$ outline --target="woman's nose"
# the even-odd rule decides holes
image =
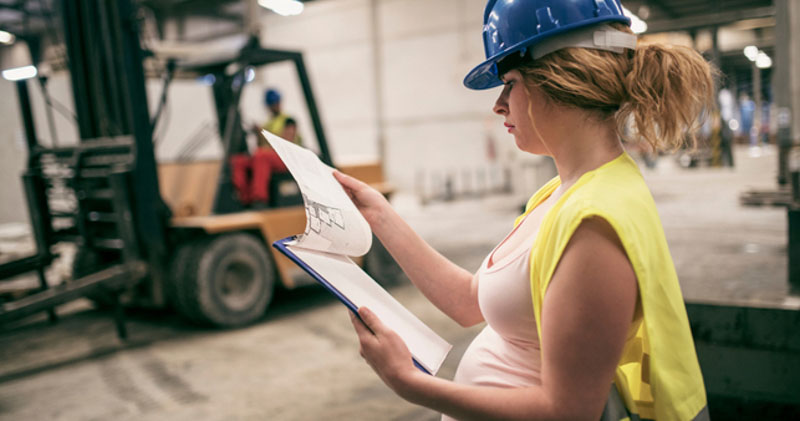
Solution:
[[[499,115],[506,115],[508,112],[508,108],[506,91],[505,88],[496,101],[493,108],[493,112]]]

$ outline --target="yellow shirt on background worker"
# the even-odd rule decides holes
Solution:
[[[302,145],[302,140],[297,130],[296,121],[287,114],[281,112],[275,115],[261,127],[262,129],[293,142],[298,145]],[[259,135],[257,144],[259,148],[263,147],[270,148],[269,144],[265,138]]]

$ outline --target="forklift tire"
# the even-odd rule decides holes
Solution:
[[[178,310],[186,317],[195,322],[228,328],[250,324],[262,317],[273,296],[275,277],[275,270],[269,255],[263,242],[252,235],[241,233],[235,233],[216,236],[209,240],[196,244],[186,251],[186,257],[176,256],[176,263],[185,258],[186,264],[177,274],[175,291]]]
[[[202,323],[202,318],[193,312],[192,306],[188,304],[185,298],[187,294],[182,293],[182,289],[188,281],[184,279],[187,276],[194,276],[194,271],[189,269],[189,265],[198,249],[201,249],[207,245],[208,241],[200,240],[188,241],[178,246],[176,251],[172,257],[170,267],[170,278],[165,285],[165,291],[167,299],[173,309],[186,319],[195,323]]]
[[[390,286],[399,284],[406,279],[404,273],[401,268],[388,251],[378,239],[377,237],[373,235],[372,247],[364,257],[364,270],[382,286]]]

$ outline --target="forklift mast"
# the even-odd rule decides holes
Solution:
[[[144,54],[141,48],[136,10],[130,0],[107,1],[103,0],[61,0],[65,40],[81,141],[101,138],[133,136],[133,157],[131,203],[141,249],[147,253],[151,264],[165,253],[165,209],[159,191],[152,135],[153,130],[147,103],[143,65]]]
[[[41,291],[7,303],[0,303],[0,324],[49,308],[51,320],[55,320],[54,306],[85,296],[91,296],[116,308],[115,316],[120,337],[126,336],[119,297],[121,293],[141,285],[140,281],[148,275],[152,282],[144,284],[155,303],[163,303],[164,295],[161,289],[164,271],[167,210],[160,197],[152,139],[152,124],[149,116],[136,10],[131,0],[61,0],[60,7],[80,140],[75,145],[50,147],[40,144],[35,132],[26,81],[16,82],[29,154],[27,169],[22,177],[37,248],[35,255],[0,264],[0,281],[27,272],[38,272]],[[44,269],[55,257],[50,250],[57,242],[71,242],[77,245],[72,280],[50,288],[44,275]],[[38,51],[32,51],[32,57],[39,57]]]

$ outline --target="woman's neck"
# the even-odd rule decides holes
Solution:
[[[599,121],[591,119],[569,118],[563,120],[564,124],[556,125],[551,132],[554,141],[550,142],[552,155],[561,181],[560,192],[565,191],[576,182],[584,174],[618,157],[624,150],[617,134],[614,119]],[[577,114],[585,114],[575,110],[570,110]],[[581,122],[575,125],[576,121]]]

